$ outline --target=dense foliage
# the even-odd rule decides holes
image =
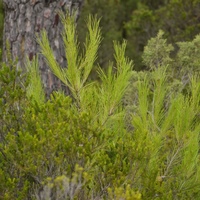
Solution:
[[[188,41],[194,38],[200,31],[200,19],[199,21],[200,4],[199,0],[177,0],[85,0],[78,26],[78,34],[83,42],[85,30],[84,22],[86,17],[89,13],[96,14],[101,18],[102,35],[104,39],[100,48],[99,57],[99,62],[104,68],[109,60],[113,58],[112,41],[115,40],[121,41],[125,38],[128,42],[127,49],[127,55],[134,60],[136,70],[140,70],[147,67],[143,64],[141,56],[145,45],[146,47],[147,42],[151,37],[155,37],[157,33],[160,29],[164,30],[169,41],[174,45],[179,41]]]
[[[1,63],[0,76],[0,199],[5,200],[46,199],[73,199],[100,199],[132,200],[141,199],[199,199],[200,195],[199,135],[200,131],[200,85],[198,68],[200,55],[198,45],[199,35],[193,41],[178,43],[179,49],[178,53],[172,57],[173,46],[167,43],[163,31],[158,32],[157,36],[149,41],[142,56],[143,61],[150,71],[142,72],[132,71],[132,62],[125,57],[126,42],[118,43],[114,41],[114,54],[115,62],[108,62],[106,72],[95,65],[101,40],[101,33],[99,27],[99,20],[89,17],[87,25],[88,31],[84,50],[80,52],[76,36],[76,28],[72,19],[62,17],[65,30],[63,37],[68,59],[68,69],[62,69],[58,64],[49,45],[47,34],[43,31],[41,39],[37,39],[41,47],[41,53],[45,56],[50,68],[61,81],[68,86],[71,96],[65,96],[62,91],[54,92],[47,101],[44,94],[38,71],[37,58],[27,62],[28,75],[20,73],[16,68],[15,62],[10,58],[7,64]],[[94,68],[99,80],[94,82],[88,77]]]

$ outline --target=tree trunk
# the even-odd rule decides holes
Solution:
[[[74,8],[76,9],[76,16],[78,19],[80,8],[84,0],[3,0],[4,4],[5,12],[3,44],[3,60],[7,63],[6,41],[9,41],[11,49],[10,49],[13,59],[18,58],[18,65],[24,69],[27,56],[31,61],[35,55],[40,52],[40,48],[36,41],[36,35],[40,34],[40,31],[44,29],[47,31],[51,47],[58,62],[62,67],[66,67],[67,63],[66,64],[65,52],[61,35],[63,30],[63,26],[59,17],[58,11],[62,11],[66,12],[67,10],[71,13]],[[39,55],[39,65],[43,82],[47,96],[54,90],[61,89],[61,84],[59,80],[51,73],[49,68],[45,62],[45,60],[42,55]]]

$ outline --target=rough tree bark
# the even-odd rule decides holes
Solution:
[[[3,0],[5,12],[4,29],[3,42],[4,40],[3,49],[3,59],[6,63],[7,59],[6,54],[6,41],[8,40],[12,49],[10,49],[13,59],[18,58],[18,65],[24,68],[27,55],[30,60],[40,51],[40,48],[36,41],[36,36],[43,28],[47,31],[51,46],[54,52],[54,55],[59,63],[62,67],[66,67],[67,63],[66,62],[64,48],[61,34],[63,29],[59,16],[58,11],[62,11],[66,12],[67,10],[71,13],[74,8],[78,19],[80,8],[84,0]],[[59,80],[51,73],[42,55],[39,55],[39,65],[41,72],[42,78],[47,96],[54,90],[61,88],[61,84]]]

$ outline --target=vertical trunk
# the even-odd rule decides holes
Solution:
[[[54,52],[54,54],[57,60],[62,67],[66,67],[66,61],[63,43],[61,33],[62,35],[62,26],[61,22],[59,18],[58,11],[67,11],[71,12],[74,7],[77,10],[76,15],[78,18],[80,6],[84,0],[3,0],[5,9],[4,34],[3,39],[4,43],[3,48],[3,59],[6,63],[7,59],[6,54],[6,48],[5,41],[9,41],[11,48],[10,50],[13,58],[18,58],[18,65],[23,68],[27,57],[31,60],[40,50],[39,46],[36,41],[36,36],[43,28],[47,31],[51,46]],[[59,80],[51,73],[42,55],[39,55],[39,64],[44,85],[47,96],[54,90],[61,88],[61,84]]]

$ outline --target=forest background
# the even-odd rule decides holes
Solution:
[[[84,5],[82,9],[81,16],[78,22],[78,33],[81,44],[84,40],[87,28],[85,21],[89,13],[90,14],[96,15],[101,19],[100,26],[102,29],[103,40],[99,52],[98,62],[100,66],[105,67],[107,62],[113,59],[113,40],[121,41],[125,38],[128,42],[128,44],[126,52],[128,57],[134,60],[135,66],[135,70],[140,70],[145,69],[145,65],[142,62],[141,56],[145,46],[150,38],[155,37],[160,29],[164,31],[169,43],[171,43],[176,46],[176,42],[183,41],[190,41],[199,33],[200,27],[200,6],[198,0],[122,0],[85,0]],[[2,47],[3,19],[3,12],[2,1],[0,1],[0,44]]]

